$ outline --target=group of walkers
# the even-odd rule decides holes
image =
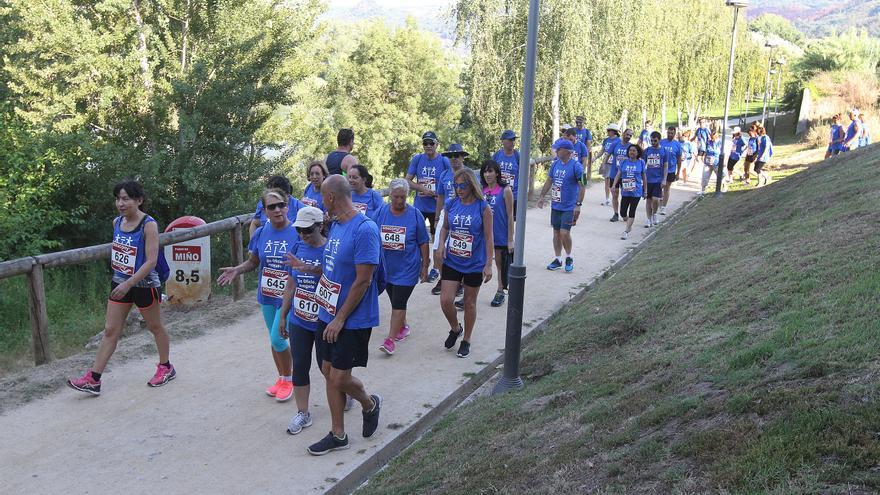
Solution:
[[[829,143],[825,155],[825,159],[871,144],[871,138],[864,113],[856,109],[851,109],[848,113],[849,123],[845,129],[842,124],[842,117],[839,113],[832,117]]]

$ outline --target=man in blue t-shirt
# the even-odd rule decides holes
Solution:
[[[409,164],[406,177],[411,189],[416,192],[413,204],[424,216],[428,220],[431,234],[434,236],[438,212],[436,208],[437,184],[442,173],[450,167],[449,160],[438,152],[439,142],[436,134],[432,131],[427,131],[422,136],[422,142],[424,153],[414,155]],[[435,279],[429,279],[431,283]]]
[[[658,131],[653,131],[650,136],[650,146],[645,149],[642,157],[645,163],[645,176],[646,180],[645,187],[646,209],[647,219],[646,228],[658,225],[658,220],[657,215],[660,202],[663,196],[663,192],[667,183],[668,169],[669,162],[666,151],[660,145],[661,135]]]
[[[361,403],[363,410],[363,437],[370,437],[377,430],[382,400],[380,396],[367,393],[362,382],[352,375],[353,367],[366,367],[369,351],[369,340],[373,328],[379,325],[378,288],[374,273],[381,261],[381,246],[378,228],[374,222],[355,209],[351,200],[351,189],[347,180],[339,175],[330,175],[321,186],[326,212],[336,220],[330,228],[321,266],[313,267],[292,258],[291,268],[305,272],[319,270],[321,275],[315,295],[319,305],[318,323],[315,342],[317,357],[326,380],[328,403],[331,414],[331,432],[307,449],[312,455],[322,455],[335,450],[348,449],[349,443],[344,424],[344,411],[347,395]]]
[[[516,210],[516,203],[518,187],[518,183],[519,163],[520,159],[519,152],[515,147],[516,133],[512,130],[505,130],[501,135],[502,148],[494,153],[492,159],[498,163],[501,170],[503,180],[511,187],[514,198],[514,213]]]
[[[663,189],[663,196],[659,213],[666,216],[666,206],[668,202],[672,183],[677,181],[678,173],[681,167],[683,156],[683,150],[680,142],[677,138],[677,127],[674,125],[669,125],[667,129],[667,137],[660,141],[660,147],[666,151],[668,163],[668,172],[666,178],[666,183]]]
[[[576,139],[585,145],[588,151],[587,158],[587,164],[585,169],[584,182],[589,188],[589,181],[591,177],[592,165],[593,161],[591,152],[593,144],[593,136],[590,130],[584,126],[585,119],[584,116],[579,115],[575,117],[575,125],[574,129],[576,133]]]
[[[643,151],[647,148],[650,141],[650,136],[653,132],[653,124],[652,120],[646,120],[643,130],[640,133],[637,144]]]
[[[572,243],[570,228],[577,224],[585,192],[585,187],[582,182],[584,171],[582,165],[573,158],[574,146],[570,140],[561,137],[553,144],[557,157],[552,164],[548,173],[548,177],[542,189],[538,203],[539,209],[544,207],[546,193],[551,192],[551,224],[553,228],[553,244],[555,257],[547,267],[548,270],[557,270],[564,266],[566,272],[573,272]],[[562,252],[565,248],[565,257],[563,261]]]
[[[588,146],[578,140],[577,137],[576,128],[571,128],[564,132],[564,137],[570,141],[571,141],[574,147],[572,158],[582,165],[585,172],[590,169],[590,160],[591,158]],[[587,185],[586,176],[582,179],[585,185]]]

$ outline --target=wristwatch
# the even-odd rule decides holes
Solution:
[[[578,202],[577,201],[576,206],[582,206],[583,204],[582,202]]]

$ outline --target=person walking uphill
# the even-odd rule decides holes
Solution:
[[[443,224],[445,212],[444,207],[446,201],[456,195],[454,184],[454,174],[460,169],[464,169],[464,159],[470,155],[460,143],[453,143],[441,154],[450,161],[450,168],[440,173],[437,185],[436,207],[437,215],[437,222],[440,226]],[[430,290],[433,295],[439,295],[441,292],[442,280],[437,280],[437,285]],[[439,245],[439,236],[435,234],[431,248],[432,252],[436,252]],[[435,257],[434,262],[434,271],[438,271],[442,272],[442,261]],[[458,295],[463,295],[463,287],[459,287]],[[429,271],[429,275],[428,282],[433,281]]]
[[[325,207],[334,222],[330,228],[320,268],[314,268],[291,260],[291,268],[304,271],[320,271],[321,275],[316,292],[319,308],[316,332],[316,352],[321,361],[321,370],[326,380],[327,399],[331,415],[331,431],[321,440],[308,447],[308,452],[313,455],[323,455],[332,451],[350,448],[344,422],[344,409],[347,395],[360,403],[363,409],[362,435],[366,438],[372,436],[378,427],[382,399],[379,395],[367,393],[362,382],[351,374],[353,368],[367,366],[371,332],[379,323],[378,285],[373,275],[380,262],[381,252],[379,230],[374,222],[355,209],[351,199],[351,187],[346,179],[337,175],[330,175],[321,186]]]
[[[104,332],[92,367],[81,377],[68,379],[66,383],[70,388],[96,396],[100,395],[102,374],[118,343],[127,316],[133,304],[137,306],[149,330],[154,336],[159,356],[159,362],[155,374],[147,383],[151,387],[160,387],[176,377],[176,371],[169,361],[169,339],[161,320],[160,304],[161,300],[161,283],[156,267],[159,256],[159,234],[156,220],[140,210],[146,198],[142,186],[134,181],[125,181],[116,185],[113,191],[119,216],[112,221],[114,235],[111,247],[111,266],[113,270],[110,293],[107,304]]]
[[[269,334],[272,354],[278,373],[278,377],[274,385],[266,389],[266,394],[281,402],[289,400],[293,393],[291,353],[290,355],[288,339],[282,337],[279,330],[283,295],[290,278],[284,262],[288,253],[301,240],[288,217],[288,196],[284,191],[277,189],[267,189],[262,195],[262,202],[270,221],[257,229],[254,233],[248,245],[250,258],[237,266],[220,268],[221,275],[217,278],[217,283],[222,286],[230,283],[238,276],[259,267],[259,280],[257,296]]]
[[[438,150],[439,142],[436,134],[432,131],[427,131],[422,136],[422,142],[424,153],[413,155],[407,170],[406,179],[409,183],[410,189],[414,190],[416,194],[413,204],[423,215],[428,220],[431,235],[435,235],[436,228],[439,212],[436,205],[437,187],[443,172],[452,167],[448,158],[439,154]],[[435,282],[439,275],[439,267],[435,266],[429,273],[429,282]]]
[[[551,165],[547,180],[542,189],[538,203],[538,208],[543,208],[547,192],[551,193],[551,224],[553,228],[553,244],[555,257],[547,267],[548,270],[557,270],[564,266],[566,272],[573,272],[572,243],[570,229],[577,223],[583,201],[585,190],[582,179],[584,173],[583,166],[572,157],[574,146],[570,141],[565,138],[561,138],[554,143],[554,147],[557,151],[557,157]],[[565,251],[565,259],[562,256],[563,247]]]

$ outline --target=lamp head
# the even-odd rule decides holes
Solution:
[[[746,0],[726,0],[725,4],[729,7],[740,8],[744,8],[748,7],[750,1]]]

